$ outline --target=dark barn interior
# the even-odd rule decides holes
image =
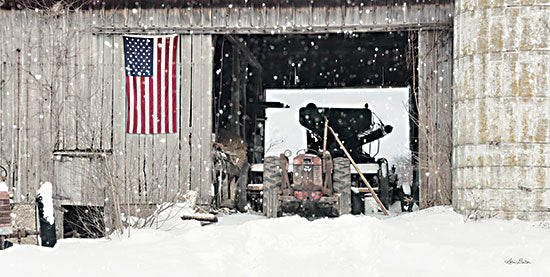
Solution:
[[[272,36],[252,36],[243,38],[246,44],[263,66],[262,80],[265,88],[327,88],[350,87],[406,87],[411,75],[406,63],[407,33],[401,32],[391,33],[361,33],[339,34],[284,35]]]
[[[238,168],[244,168],[246,164],[262,164],[264,156],[265,109],[269,107],[281,107],[282,103],[274,103],[266,102],[266,89],[355,88],[372,88],[415,87],[417,73],[413,69],[415,55],[410,51],[416,51],[415,32],[366,32],[361,33],[292,34],[272,35],[215,35],[214,72],[214,84],[213,131],[220,146],[237,157],[234,161]],[[410,149],[413,154],[418,148],[417,138],[418,129],[409,115],[409,129]],[[411,114],[415,114],[417,109],[414,97],[409,96],[409,105]],[[408,173],[416,184],[418,173],[414,171]],[[261,183],[261,180],[249,180],[249,183]],[[249,178],[262,178],[250,175]],[[218,198],[219,204],[224,201]],[[413,157],[411,163],[416,163]]]
[[[216,36],[214,60],[214,90],[215,94],[214,115],[214,131],[218,137],[218,143],[235,145],[234,139],[242,140],[250,163],[261,163],[263,156],[263,122],[265,118],[265,108],[274,103],[265,103],[265,89],[346,88],[369,88],[412,87],[413,77],[410,49],[415,49],[410,45],[415,45],[414,36],[407,32],[370,32],[364,33],[302,34],[268,35],[243,35],[239,36],[223,35]],[[415,129],[411,121],[411,151],[415,146]],[[415,105],[411,102],[412,112]]]

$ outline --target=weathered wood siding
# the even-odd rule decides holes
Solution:
[[[96,12],[86,11],[56,18],[33,12],[0,11],[1,57],[0,78],[1,109],[0,154],[2,165],[8,165],[9,181],[16,202],[33,201],[35,192],[41,182],[52,181],[61,204],[103,205],[107,197],[99,177],[111,169],[122,181],[121,201],[135,203],[159,203],[173,199],[179,193],[193,189],[201,192],[201,200],[207,201],[211,181],[210,170],[212,162],[210,149],[212,113],[212,37],[208,35],[182,35],[181,60],[180,109],[179,130],[178,134],[141,135],[125,134],[126,108],[122,39],[121,35],[93,34],[90,27],[99,24],[111,25],[121,14],[105,11]],[[106,157],[107,165],[99,166],[100,157]]]
[[[427,4],[417,4],[395,3],[389,2],[382,6],[355,3],[330,6],[314,3],[307,5],[296,5],[291,2],[287,4],[269,5],[255,3],[245,6],[232,5],[203,7],[171,8],[159,10],[135,8],[125,8],[109,14],[115,17],[109,24],[96,23],[93,28],[99,32],[158,32],[203,33],[207,34],[220,33],[263,33],[267,34],[286,33],[309,33],[382,31],[420,29],[449,29],[452,25],[452,4],[435,2]]]
[[[8,167],[11,187],[15,202],[31,202],[40,182],[52,181],[57,189],[58,203],[104,205],[108,198],[105,183],[122,184],[117,191],[120,201],[134,203],[158,203],[173,199],[177,193],[191,189],[199,191],[199,201],[207,204],[211,185],[212,155],[211,151],[212,123],[213,33],[252,33],[269,34],[298,32],[305,33],[387,31],[402,30],[448,30],[452,23],[452,4],[398,5],[375,6],[352,4],[325,6],[314,4],[304,6],[252,4],[244,7],[224,7],[144,9],[134,8],[66,11],[58,14],[47,14],[43,11],[0,10],[0,162]],[[125,85],[121,33],[182,34],[181,62],[180,126],[178,134],[154,135],[131,135],[125,133]],[[99,177],[109,175],[105,171],[113,173],[109,183]],[[420,85],[438,86],[434,80]],[[449,66],[447,74],[452,74]]]
[[[419,114],[418,135],[419,143],[418,156],[420,199],[421,208],[439,205],[449,205],[451,201],[451,163],[452,141],[452,33],[448,30],[431,30],[429,31],[420,31],[418,39],[418,74],[417,105]]]

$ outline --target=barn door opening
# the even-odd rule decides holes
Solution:
[[[276,90],[307,94],[311,89],[328,90],[362,89],[367,90],[378,89],[380,94],[377,98],[392,97],[384,94],[384,89],[402,88],[406,93],[413,94],[413,85],[417,84],[417,74],[412,62],[416,57],[416,38],[408,32],[380,32],[376,33],[317,34],[249,35],[221,35],[216,37],[214,60],[214,130],[216,134],[216,141],[226,150],[232,154],[233,161],[240,161],[236,168],[242,168],[245,163],[253,168],[258,164],[262,164],[265,150],[271,145],[266,139],[266,110],[284,107],[286,103],[275,101],[266,96],[266,91]],[[404,148],[409,152],[416,153],[418,148],[417,131],[414,118],[417,106],[408,94],[408,100],[399,104],[406,119],[407,144]],[[414,159],[410,156],[405,159],[404,172],[408,183],[414,186],[417,172],[414,168]],[[230,188],[228,192],[216,191],[221,203],[226,198],[230,199],[233,194]],[[228,183],[231,189],[231,176],[221,176],[220,183]],[[252,176],[248,183],[255,183]]]

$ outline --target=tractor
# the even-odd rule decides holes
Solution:
[[[293,158],[291,164],[289,160],[290,153],[285,153],[278,156],[268,156],[264,158],[263,171],[263,183],[261,190],[262,210],[268,218],[280,216],[284,213],[299,214],[308,218],[324,216],[334,217],[349,213],[358,214],[364,212],[364,198],[370,196],[375,192],[383,205],[388,208],[392,202],[393,195],[397,192],[397,176],[392,176],[385,158],[374,158],[379,151],[372,155],[363,149],[364,145],[374,142],[392,132],[393,127],[374,120],[373,115],[367,104],[362,108],[337,108],[319,107],[311,103],[299,110],[299,123],[307,129],[307,149]],[[365,183],[361,180],[357,168],[361,172],[373,189],[368,189]],[[335,135],[328,136],[325,125],[330,126]],[[252,186],[249,193],[258,195],[256,186]],[[356,164],[351,166],[346,150]],[[292,165],[292,172],[288,171]]]

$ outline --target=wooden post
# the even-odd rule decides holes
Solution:
[[[232,52],[232,83],[231,100],[231,114],[230,127],[233,133],[240,135],[239,115],[238,113],[240,110],[241,88],[241,82],[242,74],[241,76],[240,57],[238,49],[239,48],[233,47]]]
[[[370,192],[384,213],[385,215],[389,215],[389,213],[385,208],[369,183],[366,179],[353,159],[338,137],[334,130],[327,124],[328,128],[331,132],[339,144],[341,148],[349,159],[359,174],[361,178],[368,188]]]
[[[328,130],[327,132],[328,126],[328,120],[326,116],[324,118],[325,122],[323,140],[323,149],[322,155],[324,159],[325,155],[327,142],[327,136]]]

